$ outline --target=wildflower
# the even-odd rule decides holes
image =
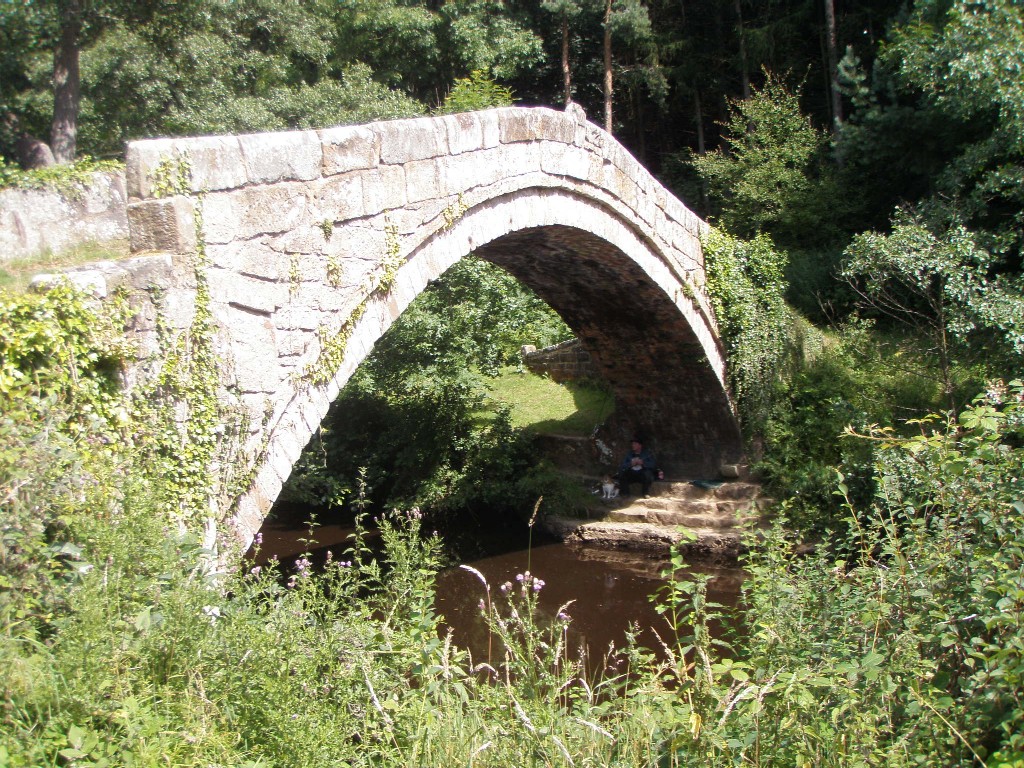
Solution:
[[[202,608],[203,613],[210,618],[211,624],[215,624],[217,619],[221,617],[221,613],[219,607],[207,605]]]
[[[309,570],[311,563],[309,559],[305,557],[301,557],[295,561],[296,570],[298,575],[302,576],[306,575]]]
[[[545,585],[546,582],[543,580],[536,577],[533,581],[533,590],[538,593]]]
[[[481,613],[486,613],[486,605],[484,600],[480,598],[478,605],[478,607]]]
[[[513,585],[510,581],[506,581],[501,587],[502,593],[508,593],[511,589]]]
[[[261,566],[257,565],[250,569],[250,575],[255,576],[253,577],[259,576],[262,570]]]
[[[254,538],[253,543],[254,547],[260,547],[263,543],[263,536],[262,532],[257,532]]]
[[[564,611],[560,611],[557,615],[558,620],[565,622],[571,621],[571,617]]]

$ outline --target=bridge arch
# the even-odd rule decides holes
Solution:
[[[634,429],[648,434],[668,470],[704,475],[740,458],[741,440],[725,381],[725,360],[706,297],[699,237],[704,224],[649,175],[617,142],[573,108],[567,114],[545,109],[509,109],[324,130],[253,136],[155,140],[130,144],[128,156],[129,213],[133,250],[166,253],[173,265],[171,324],[184,333],[203,285],[219,329],[216,339],[225,396],[249,412],[239,454],[249,462],[251,482],[221,510],[222,530],[245,547],[259,528],[301,452],[346,382],[383,333],[429,283],[470,252],[501,266],[534,290],[567,321],[616,393],[615,435],[624,441]]]

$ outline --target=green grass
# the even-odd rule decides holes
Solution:
[[[491,399],[510,407],[513,426],[528,428],[540,434],[554,434],[576,436],[589,435],[596,425],[603,423],[613,410],[614,402],[611,392],[594,384],[573,382],[561,384],[527,371],[521,372],[514,368],[506,368],[491,384]]]
[[[33,277],[37,274],[51,272],[94,262],[126,258],[129,254],[129,245],[127,239],[101,243],[93,242],[83,243],[56,254],[48,252],[32,257],[14,259],[0,263],[0,288],[13,293],[22,293],[26,291]]]

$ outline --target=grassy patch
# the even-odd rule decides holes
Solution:
[[[129,254],[129,242],[125,239],[100,243],[94,242],[83,243],[56,254],[48,252],[33,257],[13,259],[0,264],[0,289],[18,293],[24,292],[35,275],[99,261],[112,260],[126,258]]]
[[[511,408],[512,426],[528,428],[540,434],[589,435],[595,426],[603,422],[613,410],[614,402],[611,392],[595,384],[573,382],[561,384],[529,372],[521,372],[512,367],[504,369],[491,383],[490,398]]]

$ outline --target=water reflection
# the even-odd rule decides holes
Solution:
[[[492,600],[501,603],[500,585],[528,570],[546,583],[538,598],[541,612],[551,618],[565,605],[572,620],[569,642],[574,651],[585,645],[588,657],[598,662],[612,645],[621,649],[631,626],[639,627],[638,639],[648,648],[657,649],[661,645],[655,633],[668,640],[671,632],[665,618],[657,613],[650,597],[665,584],[661,575],[668,558],[640,552],[586,548],[546,540],[528,547],[525,541],[509,551],[473,559],[466,563],[482,573],[491,587]],[[479,603],[485,596],[484,586],[475,575],[457,566],[442,571],[437,578],[437,608],[452,631],[456,644],[471,651],[476,662],[488,659],[488,632],[480,613]],[[261,529],[262,541],[258,559],[262,562],[276,555],[286,570],[300,554],[311,551],[314,562],[321,562],[330,549],[339,557],[349,545],[350,526],[333,524],[312,528],[269,518]],[[706,574],[709,578],[709,600],[731,606],[737,601],[743,577],[742,569],[698,564],[688,569],[688,574]]]
[[[528,569],[546,583],[539,595],[540,610],[551,618],[566,604],[570,604],[566,611],[572,618],[571,641],[574,648],[586,645],[590,659],[600,659],[611,645],[621,649],[631,624],[639,628],[639,638],[645,646],[655,648],[658,644],[655,631],[665,638],[671,633],[665,618],[657,613],[650,597],[665,583],[661,575],[668,559],[637,552],[591,549],[558,543],[547,543],[532,548],[479,559],[468,564],[483,573],[491,587],[492,599],[501,603],[500,585]],[[483,586],[473,574],[461,568],[451,568],[438,575],[437,606],[452,630],[457,644],[472,651],[476,660],[487,652],[487,631],[480,614],[479,602],[485,595]],[[709,575],[709,599],[727,605],[736,604],[742,580],[741,569],[709,566],[694,566],[689,572]]]

